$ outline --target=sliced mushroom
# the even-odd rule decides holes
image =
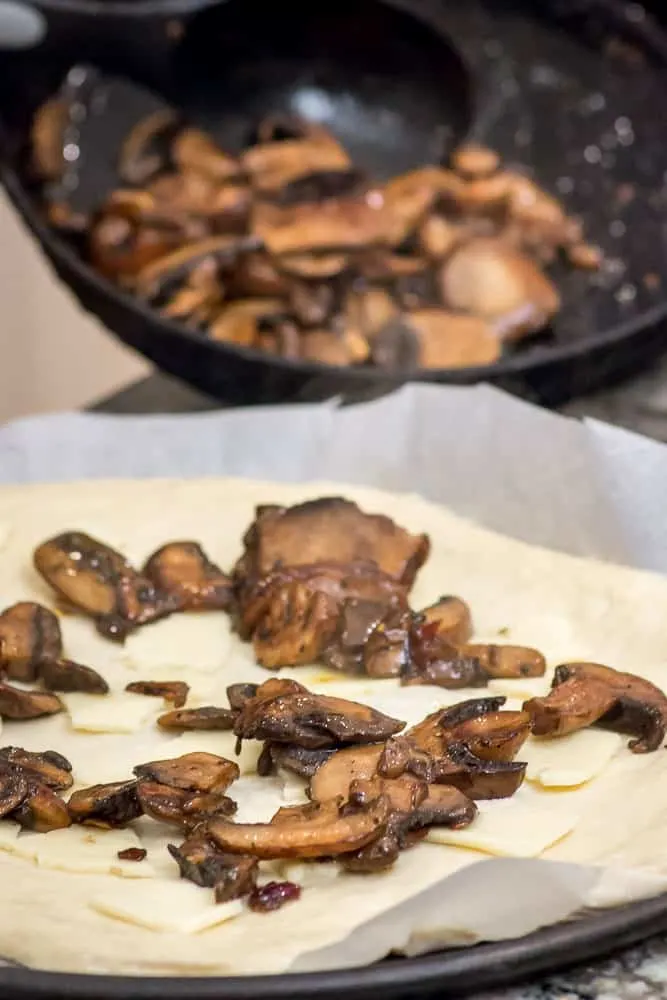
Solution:
[[[472,143],[468,143],[458,148],[452,156],[452,168],[467,179],[490,176],[500,167],[500,159],[497,153],[487,147]]]
[[[280,299],[258,299],[239,300],[223,305],[208,327],[208,334],[212,339],[247,347],[253,346],[259,337],[262,323],[267,320],[272,321],[286,317],[287,307]]]
[[[237,764],[216,755],[204,752],[193,752],[174,759],[151,762],[136,766],[132,771],[140,781],[155,782],[191,792],[222,793],[239,777],[239,769]]]
[[[28,795],[30,786],[27,778],[17,770],[0,768],[0,818],[5,818],[19,808]]]
[[[154,697],[161,697],[178,708],[184,705],[187,699],[189,691],[189,684],[179,681],[138,681],[127,684],[125,690],[129,692]],[[157,723],[162,724],[159,718]]]
[[[194,793],[190,790],[147,780],[140,780],[137,786],[137,797],[142,809],[145,814],[159,821],[174,825],[187,830],[194,828],[214,817],[232,815],[236,809],[236,803],[230,798],[220,793]]]
[[[353,743],[374,743],[388,738],[401,730],[405,724],[365,705],[337,698],[303,692],[264,699],[260,697],[261,687],[257,697],[245,705],[238,715],[234,729],[238,737],[244,739],[258,739],[299,745],[309,749],[318,749]]]
[[[194,709],[177,709],[161,715],[157,721],[162,729],[187,731],[208,730],[228,731],[233,729],[236,716],[235,712],[229,709],[215,706],[207,706]]]
[[[506,762],[514,760],[531,732],[531,716],[526,712],[492,712],[461,722],[448,730],[448,738],[465,743],[476,756],[483,760]]]
[[[36,112],[33,119],[31,129],[32,159],[33,166],[38,177],[43,180],[56,181],[62,176],[65,167],[64,144],[64,135],[69,116],[69,109],[66,101],[59,97],[53,97],[41,105]]]
[[[275,260],[262,249],[255,252],[241,255],[235,263],[233,268],[225,276],[225,282],[231,297],[239,299],[249,299],[260,297],[277,298],[285,293],[287,283],[285,277],[279,270],[280,262]]]
[[[43,663],[58,659],[62,654],[62,638],[58,618],[49,610],[36,603],[30,602],[21,602],[8,608],[0,614],[0,669],[9,679],[30,683],[37,679],[38,669]]]
[[[169,852],[177,863],[182,877],[202,887],[216,888],[216,902],[223,902],[246,895],[255,887],[258,871],[258,861],[252,857],[227,854],[220,851],[212,841],[204,834],[195,834],[177,847],[172,844],[167,845]]]
[[[73,785],[72,767],[69,761],[55,751],[31,752],[18,747],[11,746],[0,749],[0,772],[4,772],[5,765],[9,765],[11,770],[23,774],[29,778],[57,791],[67,790]]]
[[[72,793],[67,805],[72,822],[105,829],[121,828],[142,815],[142,808],[138,797],[136,780],[94,785]]]
[[[133,285],[138,275],[145,269],[180,248],[186,237],[180,228],[172,227],[142,225],[127,217],[121,212],[112,208],[102,213],[93,223],[90,231],[88,247],[91,261],[96,269],[105,276],[118,282]]]
[[[437,199],[443,195],[453,196],[461,186],[461,181],[451,172],[439,167],[423,167],[392,179],[379,191],[388,217],[387,242],[393,246],[398,246],[414,231]]]
[[[150,300],[157,298],[169,285],[183,280],[203,265],[211,263],[215,266],[231,267],[241,254],[257,250],[257,241],[252,237],[224,234],[199,239],[185,246],[181,246],[169,253],[165,253],[138,271],[134,281],[134,288],[139,295]]]
[[[334,309],[336,296],[333,288],[330,283],[309,282],[293,280],[290,284],[288,302],[290,311],[302,327],[317,327],[326,323],[330,318]]]
[[[317,205],[301,204],[285,208],[267,203],[260,203],[255,206],[252,217],[251,232],[261,240],[272,253],[278,255],[309,252],[342,252],[385,243],[387,233],[387,214],[382,204],[375,208],[364,196],[328,201]]]
[[[177,604],[172,598],[157,591],[153,584],[134,570],[119,552],[81,532],[69,532],[55,537],[40,545],[34,552],[35,567],[50,585],[69,602],[94,618],[98,629],[106,637],[122,641],[133,629],[166,616],[177,610]]]
[[[329,748],[314,750],[295,745],[275,743],[266,743],[264,749],[257,766],[258,774],[265,776],[273,772],[274,768],[282,768],[305,778],[312,778],[323,764],[327,762],[336,751]]]
[[[539,677],[544,676],[546,669],[546,661],[543,655],[537,650],[525,647],[509,645],[485,644],[468,643],[461,646],[459,651],[462,655],[476,658],[486,673],[493,678],[506,678]]]
[[[312,801],[324,803],[340,797],[345,800],[348,798],[350,786],[355,782],[372,780],[376,775],[384,749],[382,744],[352,747],[336,751],[315,772],[310,780],[309,795]]]
[[[353,289],[348,293],[345,304],[345,317],[347,322],[351,327],[359,330],[367,339],[371,340],[397,316],[398,310],[395,302],[385,289],[371,287],[362,289]]]
[[[246,580],[254,581],[278,567],[312,566],[319,564],[334,564],[375,563],[380,570],[406,587],[410,587],[429,554],[430,543],[427,535],[413,535],[386,516],[365,513],[355,503],[340,497],[327,497],[301,503],[291,507],[265,506],[257,509],[255,519],[244,537],[245,552],[234,568],[234,579],[241,584]]]
[[[240,164],[233,158],[221,150],[212,138],[199,129],[188,127],[178,132],[171,145],[171,155],[176,165],[180,170],[197,172],[218,183],[224,182],[239,176],[242,172]]]
[[[432,779],[437,783],[451,785],[462,791],[472,800],[485,800],[511,797],[521,785],[525,777],[526,764],[521,762],[481,759],[472,752],[466,743],[452,743],[448,745],[446,759],[437,762]]]
[[[299,137],[274,140],[260,143],[247,149],[241,157],[242,166],[250,175],[256,189],[263,193],[275,193],[297,179],[311,174],[332,171],[345,171],[351,166],[348,155],[332,136],[323,127],[309,125],[306,134]]]
[[[422,614],[427,623],[437,623],[439,636],[445,639],[453,645],[462,645],[468,642],[472,634],[472,620],[470,608],[465,601],[458,597],[449,595],[440,597],[436,603],[422,610]]]
[[[466,315],[435,308],[414,310],[405,314],[404,320],[415,332],[419,350],[419,358],[422,368],[446,368],[471,367],[491,364],[498,360],[501,352],[501,342],[488,322],[482,317]]]
[[[440,260],[448,256],[461,241],[464,237],[464,228],[461,224],[450,220],[439,214],[431,214],[424,219],[419,228],[418,238],[421,249],[429,258]]]
[[[372,631],[364,644],[362,652],[362,662],[365,673],[373,678],[407,677],[411,669],[412,657],[412,635],[413,617],[411,613],[397,609],[385,614],[382,620]]]
[[[558,684],[546,697],[534,698],[524,702],[523,709],[530,715],[533,734],[539,737],[560,737],[586,728],[599,720],[614,707],[618,697],[606,684],[594,681],[573,677]]]
[[[329,857],[351,852],[365,846],[381,834],[389,816],[389,804],[386,798],[380,797],[363,808],[341,814],[338,802],[320,804],[315,802],[302,810],[302,814],[287,821],[262,824],[239,824],[215,818],[208,827],[209,836],[224,850],[237,854],[248,854],[260,859],[302,858]]]
[[[259,685],[248,683],[235,683],[227,687],[226,692],[231,710],[237,711],[241,709],[248,701],[256,696],[259,689]]]
[[[42,663],[39,668],[39,677],[43,685],[51,691],[68,692],[82,692],[102,695],[108,693],[109,687],[104,678],[95,670],[67,659],[58,659]]]
[[[369,344],[358,331],[349,328],[341,330],[327,329],[305,331],[301,339],[301,357],[306,360],[326,364],[339,366],[362,363],[369,357],[370,351]]]
[[[560,298],[554,286],[529,258],[504,245],[500,240],[476,239],[468,242],[454,253],[443,265],[441,273],[441,285],[443,300],[447,307],[455,311],[472,314],[495,325],[503,340],[512,340],[543,328],[560,308]]]
[[[200,545],[195,542],[187,541],[170,543],[162,547],[150,556],[142,572],[160,591],[175,596],[183,610],[227,610],[232,603],[231,580],[214,564],[208,558]]]
[[[10,817],[15,820],[25,829],[31,830],[39,833],[47,833],[53,830],[68,828],[72,822],[67,805],[53,790],[42,784],[29,782],[28,794]]]
[[[389,371],[411,371],[418,368],[420,361],[420,344],[417,332],[404,318],[396,317],[381,328],[374,337],[371,345],[372,359],[375,364]]]
[[[308,280],[323,280],[335,278],[348,268],[349,262],[348,256],[344,254],[323,253],[319,254],[313,253],[295,253],[279,256],[276,260],[276,266],[286,275],[296,278],[302,278]]]
[[[410,660],[402,675],[402,683],[408,685],[428,684],[451,689],[470,687],[484,687],[488,682],[488,676],[476,658],[461,654],[458,647],[452,645],[442,633],[436,620],[429,622],[416,619],[411,626]]]
[[[60,713],[64,706],[56,695],[44,692],[30,691],[16,688],[4,683],[0,683],[0,717],[13,720],[27,720]]]
[[[304,174],[289,181],[275,194],[275,202],[283,207],[307,203],[320,203],[327,200],[359,195],[364,185],[364,174],[354,167],[347,167],[343,169],[318,169]]]
[[[323,662],[334,669],[354,673],[369,672],[366,660],[373,666],[379,659],[379,650],[372,649],[368,653],[368,643],[377,631],[381,635],[384,646],[385,636],[391,630],[385,622],[388,616],[388,605],[386,601],[358,598],[349,598],[342,603],[338,613],[335,630],[322,652]],[[400,676],[400,663],[394,673],[392,663],[392,673],[382,673],[378,668],[372,676]],[[405,617],[399,611],[399,620]]]
[[[168,156],[167,140],[176,125],[177,117],[171,108],[160,108],[139,120],[132,128],[123,141],[119,155],[118,172],[124,182],[131,185],[143,185],[164,167]]]

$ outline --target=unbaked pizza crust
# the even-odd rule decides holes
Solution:
[[[470,603],[479,639],[534,645],[545,653],[551,666],[568,659],[595,660],[638,673],[667,688],[667,618],[654,610],[667,604],[666,578],[546,551],[486,531],[416,497],[322,483],[297,486],[209,478],[201,481],[96,481],[65,485],[0,488],[1,608],[24,598],[53,605],[53,597],[31,567],[31,552],[43,539],[65,530],[81,529],[120,548],[136,565],[167,539],[194,538],[225,569],[240,555],[242,537],[259,503],[286,503],[326,495],[346,495],[367,510],[386,513],[411,530],[430,533],[433,551],[413,590],[413,606],[425,606],[444,593],[458,593]],[[235,909],[216,927],[210,891],[197,896],[181,883],[165,846],[179,834],[143,818],[133,830],[148,852],[150,878],[38,867],[31,835],[0,829],[0,876],[6,920],[0,922],[0,954],[28,965],[62,971],[197,975],[282,972],[301,954],[339,941],[358,925],[488,854],[467,848],[425,843],[403,854],[392,872],[374,876],[334,875],[305,879],[302,899],[269,916]],[[553,830],[566,833],[541,855],[549,859],[633,868],[667,878],[667,759],[663,752],[635,757],[620,743],[600,749],[601,768],[581,784],[554,791],[528,781],[512,801],[482,804],[484,851],[510,856],[550,842]],[[191,704],[224,703],[224,690],[231,682],[265,680],[269,674],[255,664],[251,647],[234,637],[224,614],[178,616],[145,628],[121,648],[101,638],[87,619],[69,615],[61,618],[67,656],[101,671],[113,690],[106,703],[112,719],[129,680],[179,678],[192,684]],[[129,778],[134,764],[218,744],[222,753],[231,753],[230,734],[168,735],[154,725],[158,704],[125,733],[74,731],[66,714],[25,724],[5,723],[1,740],[33,750],[56,749],[72,760],[76,785]],[[396,682],[348,678],[316,667],[284,671],[312,688],[367,702],[412,724],[439,707],[481,694],[480,690],[451,692],[429,687],[401,689]],[[259,778],[247,772],[232,788],[242,819],[259,820],[304,794],[299,782]],[[163,909],[174,899],[169,929],[155,930],[111,916],[120,886],[131,910],[144,915],[153,895]],[[599,899],[606,905],[623,901],[633,880],[607,881]],[[572,754],[564,743],[561,773],[576,781]],[[507,682],[502,689],[517,706],[526,693]],[[182,928],[175,931],[173,914],[187,894]],[[530,811],[541,818],[539,832],[525,834]],[[451,927],[451,940],[465,939],[465,927]],[[252,748],[245,747],[245,771],[252,769]],[[282,875],[275,864],[265,877]],[[556,756],[547,766],[559,774]]]

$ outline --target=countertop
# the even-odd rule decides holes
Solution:
[[[667,935],[662,935],[596,963],[574,967],[571,971],[530,982],[518,987],[475,994],[470,1000],[667,1000]],[[595,417],[667,442],[667,360],[647,374],[609,391],[568,404],[561,412],[574,417]],[[122,414],[161,413],[187,413],[214,409],[222,404],[163,374],[154,374],[91,406],[91,411]],[[563,954],[563,966],[567,965],[567,954]]]

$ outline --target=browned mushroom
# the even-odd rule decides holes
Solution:
[[[367,339],[371,340],[392,320],[398,315],[398,309],[396,303],[385,289],[374,287],[359,289],[353,289],[348,292],[345,303],[345,318],[347,323],[351,328],[359,330]]]
[[[304,174],[289,181],[278,191],[274,193],[273,200],[277,205],[286,206],[309,203],[321,203],[327,200],[353,196],[361,194],[365,186],[365,178],[363,173],[353,166],[341,169],[319,169]]]
[[[338,564],[330,563],[276,570],[261,579],[252,589],[248,586],[241,601],[241,612],[238,623],[242,637],[252,637],[257,660],[265,667],[274,669],[283,666],[314,662],[330,647],[341,607],[347,601],[355,599],[382,603],[386,610],[405,606],[405,591],[402,586],[371,563]]]
[[[89,236],[89,251],[91,260],[96,269],[106,276],[121,283],[133,283],[136,277],[145,268],[181,247],[186,235],[177,227],[143,225],[129,218],[119,210],[110,209],[101,213],[92,224]]]
[[[448,256],[464,237],[465,231],[462,225],[446,218],[439,214],[434,213],[426,217],[420,225],[418,235],[420,247],[429,258],[439,260]]]
[[[352,329],[347,328],[342,330],[330,329],[320,329],[304,331],[301,340],[300,356],[305,360],[332,365],[346,365],[363,363],[369,357],[370,351],[369,344],[359,332]]]
[[[95,619],[98,630],[106,637],[122,641],[133,629],[171,614],[179,608],[173,598],[158,591],[151,582],[134,570],[119,552],[81,532],[68,532],[42,543],[34,552],[35,567],[49,584],[68,601]]]
[[[499,358],[501,351],[501,341],[485,318],[479,316],[467,315],[436,308],[412,310],[404,315],[404,320],[415,332],[419,350],[420,365],[425,368],[444,368],[467,367],[492,364]]]
[[[280,299],[259,299],[236,300],[223,305],[208,327],[208,334],[212,339],[249,347],[253,346],[259,337],[262,324],[267,321],[274,321],[286,316],[287,307]]]
[[[121,146],[118,163],[118,174],[126,184],[143,185],[164,166],[167,158],[166,139],[176,126],[177,116],[173,110],[167,107],[158,109],[139,120],[125,137]]]
[[[559,684],[545,697],[530,699],[524,703],[523,708],[530,716],[533,734],[542,737],[560,737],[587,727],[596,722],[612,708],[616,700],[614,693],[605,684],[572,678]]]
[[[346,170],[351,165],[348,155],[324,127],[308,124],[301,130],[301,134],[292,138],[274,139],[252,146],[244,152],[241,158],[242,167],[250,174],[255,188],[263,193],[274,193],[298,178],[317,172]]]
[[[259,685],[248,683],[235,683],[227,687],[226,692],[230,707],[234,711],[240,710],[245,704],[248,701],[256,696],[259,689]],[[301,689],[300,684],[297,689]]]
[[[458,148],[452,156],[452,168],[467,179],[483,177],[493,174],[500,167],[500,159],[497,153],[489,148],[471,142]]]
[[[289,283],[288,300],[289,309],[301,326],[305,328],[322,326],[330,319],[334,309],[336,296],[334,289],[330,283],[293,280]]]
[[[291,567],[329,563],[351,564],[357,562],[374,562],[384,572],[409,588],[429,554],[430,543],[426,535],[413,535],[383,515],[366,514],[354,503],[339,497],[314,499],[288,508],[274,505],[260,507],[244,538],[245,552],[234,568],[235,581],[255,580],[279,566]]]
[[[414,231],[437,199],[442,195],[453,196],[461,188],[461,181],[451,171],[438,167],[424,167],[391,179],[378,193],[381,199],[387,216],[387,242],[393,246],[398,246]]]
[[[166,713],[160,716],[157,721],[159,726],[164,729],[185,731],[198,730],[212,730],[227,731],[233,729],[236,713],[229,709],[215,706],[205,706],[194,709],[178,709]]]
[[[32,682],[37,679],[38,669],[43,663],[59,659],[62,654],[62,638],[58,619],[50,610],[32,602],[21,602],[8,608],[0,614],[0,671],[12,680],[27,682]]]
[[[38,177],[43,180],[54,181],[61,177],[65,167],[64,146],[64,134],[69,115],[68,103],[60,97],[54,97],[42,104],[35,113],[31,129],[32,159],[33,167]]]
[[[235,299],[249,299],[260,297],[277,298],[285,293],[287,285],[285,277],[279,270],[279,261],[275,260],[262,249],[257,251],[240,255],[230,270],[225,275],[225,283],[230,296]]]
[[[230,606],[232,598],[230,579],[214,564],[208,558],[200,545],[195,542],[170,542],[151,555],[142,572],[160,591],[175,596],[183,610],[227,610]]]
[[[74,792],[68,801],[67,806],[72,822],[105,829],[121,828],[142,815],[142,809],[138,797],[136,780],[95,785]]]
[[[506,762],[514,760],[531,732],[531,718],[527,712],[498,711],[491,712],[465,720],[450,727],[443,723],[448,729],[447,738],[465,743],[476,756],[483,760]]]
[[[28,795],[30,785],[27,778],[18,770],[0,768],[0,818],[7,818],[15,809],[19,808]]]
[[[272,253],[277,255],[308,252],[332,252],[339,253],[385,242],[387,235],[387,213],[383,206],[374,207],[365,196],[326,201],[320,204],[300,204],[284,208],[273,204],[261,203],[255,205],[252,215],[251,231],[260,239]]]
[[[0,749],[0,772],[4,772],[8,765],[11,770],[20,773],[56,791],[66,790],[73,785],[72,766],[67,759],[55,751],[30,752],[18,747],[11,746]]]
[[[344,254],[324,253],[293,253],[280,256],[275,261],[276,267],[287,276],[312,280],[323,280],[335,278],[348,268],[349,262],[348,256]],[[269,291],[264,294],[273,294]]]
[[[560,307],[560,298],[554,286],[529,258],[513,250],[499,240],[477,239],[468,242],[452,254],[443,265],[441,273],[441,286],[444,303],[452,310],[473,314],[493,324],[502,339],[511,340],[543,328]]]
[[[539,677],[544,676],[546,669],[546,662],[544,656],[537,650],[525,647],[509,645],[467,643],[461,646],[459,651],[462,655],[476,658],[485,672],[492,678],[506,678]]]
[[[56,714],[62,711],[64,706],[60,700],[55,694],[19,689],[4,683],[0,683],[0,717],[13,720],[23,720],[34,719],[44,716]]]
[[[136,681],[126,685],[125,690],[131,693],[135,693],[153,697],[159,697],[179,708],[185,704],[189,691],[189,685],[181,681]]]
[[[439,636],[445,639],[453,645],[462,645],[468,642],[472,634],[472,619],[469,606],[459,597],[449,595],[440,597],[436,603],[422,610],[426,623],[437,623]]]
[[[171,253],[164,252],[158,259],[154,259],[135,273],[133,287],[138,294],[149,300],[156,299],[166,286],[184,279],[202,267],[212,267],[217,270],[218,266],[231,267],[241,254],[257,249],[257,242],[254,238],[235,234],[222,234],[198,239],[185,246],[179,245]]]
[[[233,730],[240,739],[259,739],[299,745],[309,749],[317,749],[355,743],[360,744],[377,742],[388,738],[403,729],[405,724],[367,706],[355,702],[323,695],[315,695],[305,691],[268,698],[262,697],[262,686],[258,690],[258,694],[240,710]]]
[[[188,830],[192,829],[216,816],[230,816],[236,811],[236,804],[232,799],[220,793],[206,793],[202,794],[174,786],[148,780],[140,780],[137,786],[137,797],[143,812],[154,819]]]
[[[457,647],[452,645],[440,629],[438,620],[422,621],[418,618],[412,622],[410,637],[410,658],[402,675],[402,683],[408,685],[435,685],[450,689],[485,686],[488,682],[488,676],[481,666],[479,660],[474,657],[462,655]]]
[[[179,846],[168,844],[168,851],[177,863],[182,877],[202,887],[216,888],[216,902],[224,902],[247,895],[255,887],[258,871],[258,862],[254,857],[223,853],[205,834],[199,833],[190,837]]]
[[[193,752],[174,759],[151,762],[136,766],[132,772],[142,781],[155,782],[191,792],[222,793],[239,777],[239,769],[237,764],[213,754],[202,752]]]
[[[297,807],[301,813],[297,815],[292,809],[288,818],[263,824],[239,824],[221,819],[212,819],[208,825],[209,836],[224,850],[236,854],[251,855],[260,859],[332,857],[359,849],[369,843],[381,834],[390,812],[389,804],[386,798],[380,797],[364,807],[347,811],[343,816],[337,801],[323,804],[312,803],[304,807]]]
[[[317,768],[310,781],[309,788],[309,795],[312,801],[323,803],[342,797],[345,801],[348,797],[350,787],[354,782],[371,780],[376,776],[384,748],[382,744],[357,746],[339,750],[333,754]]]
[[[79,664],[67,659],[59,659],[43,662],[39,668],[39,677],[43,685],[51,691],[68,692],[82,692],[102,695],[108,693],[109,687],[104,678],[92,668]]]
[[[32,783],[28,782],[28,794],[10,816],[24,828],[40,833],[47,833],[53,830],[68,828],[72,822],[67,805],[52,789],[38,782]]]
[[[354,673],[366,672],[372,676],[400,676],[402,659],[393,657],[389,666],[389,657],[383,654],[386,646],[391,642],[392,626],[396,615],[399,628],[407,614],[401,609],[393,610],[386,600],[354,597],[344,600],[338,611],[335,628],[322,652],[322,662],[334,669]],[[400,641],[407,647],[407,635],[403,628]],[[377,634],[378,640],[373,642]]]
[[[176,166],[182,171],[191,171],[202,174],[211,180],[220,183],[239,177],[242,172],[240,164],[233,158],[221,150],[212,138],[199,129],[189,127],[181,130],[175,136],[171,145],[171,155]]]
[[[323,764],[329,760],[336,750],[328,748],[314,750],[295,745],[275,743],[266,743],[257,764],[257,772],[262,776],[266,776],[272,773],[275,768],[282,768],[305,778],[311,778]]]

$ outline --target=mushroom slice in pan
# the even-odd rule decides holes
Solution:
[[[404,314],[404,320],[415,332],[419,348],[420,365],[424,368],[446,368],[471,367],[491,364],[499,359],[501,352],[501,342],[489,323],[482,317],[460,314],[437,308],[421,308]]]
[[[398,313],[398,308],[394,300],[386,289],[375,287],[353,288],[348,292],[345,302],[345,314],[346,322],[352,327],[359,330],[366,337],[372,341],[376,334],[395,318]]]
[[[37,548],[34,555],[35,566],[47,582],[63,597],[96,620],[98,631],[109,638],[122,641],[133,629],[166,616],[178,609],[174,599],[159,592],[150,581],[136,572],[119,552],[81,532],[69,532],[50,539]]]
[[[392,371],[413,371],[419,366],[420,348],[418,337],[415,329],[401,317],[397,316],[382,327],[373,337],[371,345],[371,354],[373,362],[380,367]]]
[[[257,249],[257,241],[250,237],[232,234],[210,236],[179,247],[170,253],[166,253],[140,270],[136,276],[134,287],[138,294],[148,299],[155,299],[172,283],[177,283],[188,277],[196,269],[209,262],[216,266],[232,266],[240,254]]]
[[[384,572],[409,588],[429,554],[430,544],[427,534],[414,535],[384,515],[366,514],[355,503],[340,497],[328,497],[301,503],[291,507],[272,505],[257,508],[255,519],[244,536],[245,552],[234,568],[234,577],[239,583],[259,578],[279,566],[290,567],[328,563],[374,562]]]
[[[260,297],[276,298],[285,294],[288,283],[279,266],[279,262],[262,250],[240,255],[230,271],[225,273],[225,284],[231,298],[236,299],[249,299]]]
[[[178,131],[171,144],[171,156],[176,166],[182,171],[191,171],[202,174],[219,184],[240,176],[242,172],[241,166],[236,160],[221,149],[210,136],[196,128],[188,127]]]
[[[556,289],[549,280],[528,257],[516,252],[498,240],[478,239],[469,241],[444,262],[441,273],[441,287],[443,300],[448,308],[477,316],[497,325],[503,339],[512,340],[543,328],[560,307],[560,298]]]
[[[178,846],[171,844],[167,845],[169,852],[177,863],[182,877],[201,887],[219,888],[225,897],[216,901],[221,902],[246,895],[255,887],[258,870],[258,862],[254,857],[223,853],[205,834],[196,833]]]
[[[89,233],[89,252],[92,264],[105,276],[124,284],[133,286],[137,276],[146,268],[180,248],[185,238],[182,232],[174,227],[159,227],[139,224],[116,210],[106,210],[93,223]]]
[[[317,768],[310,781],[309,796],[313,801],[324,803],[340,797],[344,800],[348,798],[350,786],[355,782],[372,780],[376,775],[384,750],[384,744],[358,746],[338,750]]]
[[[137,793],[137,781],[131,781],[95,785],[73,792],[67,804],[72,822],[105,829],[122,828],[143,814]]]
[[[296,179],[314,173],[345,171],[351,167],[349,156],[336,140],[323,127],[308,125],[306,134],[296,137],[262,142],[247,149],[241,157],[242,168],[250,175],[254,188],[264,194],[276,193]]]
[[[284,207],[307,203],[320,203],[327,200],[353,196],[360,194],[365,182],[364,175],[355,167],[347,167],[342,169],[333,169],[315,170],[295,178],[285,184],[275,195],[274,199],[277,204]]]
[[[290,811],[290,815],[264,824],[238,824],[220,819],[212,819],[208,825],[208,834],[224,850],[232,853],[251,855],[260,859],[304,858],[331,857],[357,850],[381,835],[390,813],[390,807],[386,798],[380,797],[362,808],[347,811],[342,815],[338,801],[323,804],[315,803]]]
[[[139,120],[125,137],[121,146],[118,164],[118,174],[124,182],[131,185],[144,185],[168,163],[168,138],[173,131],[177,121],[176,113],[169,107],[158,109]]]
[[[125,690],[131,693],[135,693],[153,697],[159,697],[179,708],[185,704],[189,691],[189,685],[181,681],[136,681],[126,685]]]
[[[4,771],[6,765],[50,788],[57,791],[67,790],[73,785],[72,767],[69,761],[55,751],[31,752],[18,747],[11,746],[0,749],[0,771]]]
[[[40,180],[57,181],[63,175],[65,164],[64,147],[65,141],[64,137],[69,115],[69,109],[67,101],[60,97],[53,97],[40,105],[33,118],[31,129],[31,151],[33,168]]]
[[[214,706],[205,706],[192,709],[179,708],[161,715],[157,721],[161,728],[169,730],[192,731],[228,731],[233,729],[236,716],[235,712],[230,709]]]
[[[29,790],[23,801],[11,815],[23,828],[41,833],[45,833],[58,829],[68,828],[72,823],[67,804],[50,788],[38,782],[33,783],[28,782]]]
[[[288,296],[289,311],[302,327],[319,327],[326,323],[332,316],[336,301],[335,291],[330,283],[314,282],[293,280],[290,284]]]
[[[454,595],[441,596],[437,602],[422,610],[421,614],[427,623],[437,623],[438,635],[453,645],[461,645],[468,642],[472,634],[472,620],[470,608],[464,600]]]
[[[239,777],[239,769],[237,764],[216,755],[204,752],[193,752],[177,758],[146,763],[135,767],[134,773],[138,779],[162,784],[187,791],[222,793]]]
[[[370,357],[370,346],[367,340],[357,331],[353,328],[333,329],[308,329],[302,334],[300,356],[305,360],[325,364],[341,366],[364,363]]]
[[[456,705],[438,710],[404,733],[405,741],[416,748],[437,758],[443,755],[449,742],[453,740],[458,727],[463,726],[471,721],[482,720],[488,716],[499,713],[506,700],[502,695],[498,697],[469,699]]]
[[[543,655],[537,650],[526,647],[509,645],[467,643],[460,647],[460,654],[476,658],[489,677],[496,678],[508,678],[539,677],[544,676],[546,669],[546,661]]]
[[[473,143],[469,143],[459,147],[453,154],[451,160],[452,168],[468,180],[491,175],[497,171],[500,165],[500,158],[493,149]]]
[[[445,169],[437,167],[424,167],[401,175],[387,182],[385,186],[377,192],[381,197],[388,215],[389,223],[387,228],[388,242],[395,247],[401,244],[416,228],[438,198],[444,195],[452,195],[460,189],[461,182],[454,174]]]
[[[335,278],[347,269],[350,262],[348,256],[344,254],[328,253],[292,253],[276,258],[275,264],[278,269],[289,277],[311,280],[325,280]]]
[[[43,663],[59,659],[62,654],[62,638],[59,622],[54,613],[39,604],[31,602],[20,602],[8,608],[0,614],[0,671],[12,680],[31,683],[37,679],[38,669]]]
[[[236,344],[240,346],[250,347],[254,345],[260,335],[261,326],[264,321],[273,321],[286,316],[286,305],[282,300],[257,298],[236,301],[224,304],[208,326],[208,334],[213,340]]]
[[[367,706],[348,700],[302,692],[284,695],[269,699],[262,699],[260,687],[257,698],[247,703],[238,715],[234,731],[240,739],[259,739],[299,745],[309,749],[317,749],[353,743],[372,743],[387,739],[404,728],[404,723]]]
[[[230,606],[232,598],[231,581],[219,568],[209,560],[201,546],[197,542],[186,541],[167,543],[150,556],[142,572],[149,579],[163,592],[175,596],[183,610],[227,610]]]
[[[387,214],[382,205],[375,207],[365,198],[361,196],[323,202],[319,204],[302,204],[286,207],[265,203],[256,204],[252,215],[251,232],[263,242],[271,253],[278,255],[309,252],[342,252],[383,244],[386,238]]]
[[[109,686],[103,677],[92,668],[79,664],[67,659],[57,659],[43,662],[39,668],[39,677],[43,685],[51,691],[68,692],[83,692],[91,694],[106,694],[109,690]]]
[[[45,692],[31,691],[16,688],[4,683],[0,683],[0,717],[13,720],[27,720],[60,713],[63,709],[63,704],[55,694]]]

